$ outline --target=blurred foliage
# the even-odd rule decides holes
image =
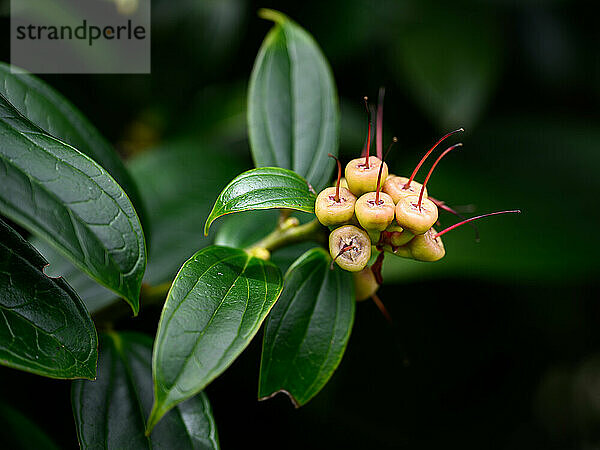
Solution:
[[[292,411],[284,398],[253,405],[256,367],[259,340],[209,390],[224,448],[255,444],[267,448],[367,448],[431,448],[460,443],[461,448],[596,448],[600,441],[597,397],[600,393],[598,310],[599,241],[597,237],[600,154],[600,45],[593,2],[558,0],[459,0],[451,3],[429,0],[346,0],[260,3],[246,0],[156,1],[152,7],[152,76],[49,76],[43,77],[82,110],[99,129],[120,148],[142,189],[152,224],[153,238],[146,281],[153,283],[168,280],[190,254],[207,243],[201,228],[216,196],[232,177],[251,166],[245,127],[246,86],[256,53],[271,24],[256,17],[258,7],[273,7],[286,13],[314,35],[333,67],[341,104],[341,155],[346,161],[360,153],[366,129],[361,96],[375,98],[379,85],[386,85],[384,143],[396,134],[400,141],[388,160],[393,173],[408,174],[426,149],[449,128],[465,125],[464,147],[443,160],[430,183],[431,194],[470,214],[518,207],[522,214],[480,222],[481,243],[474,243],[472,229],[464,227],[443,237],[448,252],[443,262],[428,264],[387,258],[386,285],[380,293],[396,322],[395,327],[387,329],[372,304],[359,304],[352,342],[338,372],[320,396],[300,412]],[[60,446],[71,446],[72,421],[69,417],[56,426],[52,436]],[[48,380],[37,393],[40,402],[66,393]],[[249,423],[258,420],[271,424],[272,435],[253,439]],[[238,223],[227,217],[220,226],[231,231],[247,222],[241,216]],[[7,39],[0,46],[4,61],[10,60]],[[441,215],[443,226],[455,223],[453,216]],[[156,321],[140,327],[153,334]]]

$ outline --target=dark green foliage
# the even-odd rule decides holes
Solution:
[[[260,398],[267,398],[281,391],[286,393],[297,407],[302,406],[318,393],[327,382],[340,362],[350,335],[354,319],[355,303],[351,274],[338,268],[330,270],[330,256],[324,249],[313,249],[301,256],[290,268],[284,279],[284,289],[280,299],[270,315],[265,327],[258,394]]]
[[[37,251],[13,230],[0,220],[0,364],[55,378],[83,378],[94,379],[96,372],[97,348],[96,331],[89,315],[79,297],[63,279],[48,277],[42,272],[47,263]]]
[[[145,436],[145,421],[151,409],[153,395],[151,368],[152,338],[136,333],[115,333],[101,334],[97,381],[91,382],[77,382],[73,384],[72,393],[73,410],[81,449],[102,448],[126,448],[133,449],[170,448],[215,450],[219,448],[215,424],[207,397],[201,393],[173,409],[155,429],[149,437]]]

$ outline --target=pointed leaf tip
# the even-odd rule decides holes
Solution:
[[[152,429],[165,413],[181,402],[195,395],[225,370],[249,344],[281,293],[283,282],[280,270],[273,263],[249,256],[244,250],[229,247],[211,246],[196,253],[183,265],[174,281],[166,301],[159,325],[153,353],[153,367],[155,402],[148,423],[148,430]],[[187,333],[181,333],[182,327]]]
[[[278,24],[282,24],[290,20],[288,16],[281,12],[272,9],[266,8],[262,8],[258,10],[258,16],[263,19],[272,21]]]
[[[291,170],[275,167],[265,167],[249,170],[239,175],[226,186],[218,197],[209,216],[203,229],[206,236],[213,221],[224,215],[244,211],[284,208],[296,210],[313,214],[316,196],[311,192],[305,179]]]

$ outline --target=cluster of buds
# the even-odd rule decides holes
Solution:
[[[377,156],[370,156],[371,136],[371,113],[366,96],[365,105],[369,116],[366,144],[361,157],[350,161],[345,168],[345,178],[342,178],[342,167],[340,161],[332,155],[337,160],[338,174],[335,186],[326,188],[318,194],[315,206],[315,213],[321,224],[330,228],[329,250],[334,263],[345,270],[355,272],[355,282],[357,301],[373,297],[381,281],[381,267],[385,251],[401,257],[430,262],[439,260],[445,256],[445,249],[440,236],[452,229],[485,216],[519,211],[503,211],[465,219],[443,202],[428,195],[426,186],[435,168],[443,157],[462,143],[452,145],[442,152],[432,165],[422,184],[414,180],[420,168],[439,144],[449,137],[464,130],[460,128],[444,135],[428,150],[409,177],[390,174],[382,150],[382,91],[377,116]],[[438,222],[438,209],[460,216],[463,221],[439,232],[433,228]],[[367,267],[373,252],[380,252],[371,267]],[[385,156],[398,139],[394,138],[387,151]]]

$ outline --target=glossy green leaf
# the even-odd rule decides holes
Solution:
[[[157,448],[172,449],[191,449],[214,450],[219,448],[217,433],[209,402],[205,394],[201,393],[178,406],[169,412],[148,438],[145,434],[145,420],[152,406],[152,386],[151,363],[152,341],[149,337],[136,333],[110,333],[100,337],[100,354],[97,380],[93,382],[74,382],[72,389],[72,402],[80,448],[151,449]]]
[[[237,248],[247,248],[254,244],[274,230],[277,225],[279,217],[279,212],[275,210],[264,210],[262,211],[250,211],[224,217],[215,236],[214,243],[215,245],[232,247]],[[277,251],[272,253],[270,260],[279,267],[284,274],[294,261],[304,252],[314,247],[314,242],[303,242],[277,249]],[[306,218],[311,216],[304,215]]]
[[[52,277],[62,277],[73,288],[84,303],[89,313],[93,314],[110,304],[119,300],[114,293],[96,282],[86,274],[71,263],[47,242],[37,237],[33,236],[29,240],[35,249],[42,254],[49,264],[44,270],[45,275]]]
[[[144,227],[145,234],[147,240],[150,227],[148,223],[137,185],[114,148],[110,144],[77,108],[58,92],[35,76],[25,73],[11,74],[10,66],[4,63],[0,63],[0,93],[24,116],[41,129],[74,147],[100,164],[118,183],[125,191],[133,203]]]
[[[96,373],[97,345],[96,329],[82,302],[77,295],[63,279],[47,277],[42,270],[48,264],[37,251],[5,223],[0,220],[0,364],[53,378],[94,378]]]
[[[146,262],[144,235],[134,208],[123,190],[101,166],[74,148],[43,131],[20,114],[4,97],[0,96],[0,212],[51,243],[79,267],[99,282],[123,297],[129,302],[136,315],[139,308],[139,293]]]
[[[350,273],[337,268],[330,270],[331,259],[328,253],[320,248],[314,248],[302,255],[289,269],[285,276],[283,292],[280,299],[272,311],[265,325],[259,384],[259,399],[267,399],[280,392],[286,393],[296,407],[302,406],[320,391],[330,378],[340,362],[349,339],[354,319],[355,307],[352,277]]]
[[[211,242],[202,236],[202,226],[222,188],[234,177],[247,167],[244,161],[217,145],[204,142],[199,146],[198,139],[186,139],[166,143],[131,160],[129,166],[135,179],[141,187],[143,200],[148,206],[148,211],[153,231],[153,244],[150,250],[145,278],[146,282],[154,285],[172,280],[183,263],[197,251]]]
[[[21,413],[13,408],[3,403],[0,403],[0,420],[2,424],[0,428],[0,438],[3,448],[14,450],[28,450],[32,449],[51,450],[58,450],[59,448],[48,436],[43,430]]]
[[[197,139],[186,138],[168,142],[129,160],[129,168],[141,190],[142,199],[147,206],[148,218],[151,224],[153,245],[149,249],[148,262],[143,281],[153,285],[172,281],[181,265],[198,249],[210,245],[211,241],[203,237],[198,225],[203,223],[222,187],[244,168],[243,162],[222,151],[219,147],[205,143],[199,150]],[[94,281],[72,264],[51,246],[42,240],[34,237],[30,241],[50,263],[45,273],[64,277],[80,296],[91,314],[118,300],[114,294]]]
[[[278,222],[279,214],[278,210],[265,210],[263,211],[251,211],[243,212],[224,218],[215,236],[214,243],[215,245],[232,247],[237,248],[246,248],[259,241],[276,228]]]
[[[322,189],[330,180],[334,162],[327,154],[338,154],[339,117],[337,94],[331,70],[323,54],[310,34],[284,15],[273,10],[261,10],[262,17],[277,22],[263,43],[257,56],[250,80],[248,99],[248,123],[250,144],[256,167],[275,166],[291,169],[304,177],[318,190]]]
[[[249,170],[239,175],[225,187],[217,199],[205,224],[204,232],[207,236],[211,224],[216,219],[224,215],[242,211],[272,209],[279,208],[292,209],[309,213],[313,213],[316,196],[303,178],[291,170],[267,167]]]
[[[168,410],[180,402],[196,394],[227,368],[247,346],[256,333],[280,294],[283,281],[279,269],[271,263],[249,256],[245,251],[226,247],[210,246],[198,252],[184,264],[173,283],[163,310],[158,329],[153,356],[153,372],[155,391],[155,401],[148,425],[150,431]]]

